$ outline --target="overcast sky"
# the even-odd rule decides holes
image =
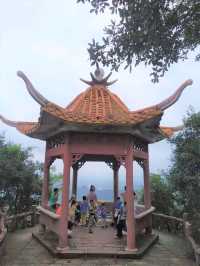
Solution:
[[[89,5],[76,4],[76,0],[30,0],[6,1],[0,0],[0,90],[0,113],[9,119],[20,121],[37,121],[39,114],[39,106],[26,91],[23,81],[16,76],[16,71],[21,70],[25,72],[39,91],[49,100],[65,107],[73,98],[87,87],[84,83],[80,82],[79,78],[89,79],[89,72],[95,70],[90,67],[87,51],[88,44],[93,37],[100,39],[103,27],[109,22],[110,16],[89,14]],[[173,65],[165,76],[160,80],[159,84],[153,84],[149,76],[150,70],[141,65],[130,73],[122,69],[117,73],[113,73],[112,78],[119,81],[109,89],[117,94],[130,109],[134,110],[158,103],[173,93],[176,88],[184,81],[189,78],[193,79],[194,84],[186,89],[177,103],[166,111],[160,125],[175,126],[180,125],[190,105],[194,107],[196,111],[200,111],[199,91],[200,85],[199,64],[194,62],[192,54],[187,61]],[[80,170],[80,180],[79,185],[94,183],[100,187],[112,187],[112,171],[102,163],[98,164],[89,163]],[[170,158],[172,154],[170,146],[165,140],[150,146],[150,172],[157,172],[167,169],[170,164]],[[44,142],[29,138],[21,134],[14,129],[0,123],[0,133],[4,132],[8,140],[21,144],[25,147],[30,146],[34,147],[34,160],[44,160]],[[141,180],[141,170],[136,165],[135,170],[135,180]],[[120,172],[121,181],[125,179],[123,168]],[[60,171],[59,163],[56,168]]]

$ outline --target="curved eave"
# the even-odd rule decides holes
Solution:
[[[35,122],[18,122],[17,125],[17,127],[16,127],[18,131],[28,136],[38,128],[39,128],[39,123]]]
[[[173,136],[173,134],[174,134],[179,131],[183,130],[184,126],[170,127],[165,127],[161,126],[160,129],[161,134],[163,135],[163,139],[165,138],[169,138]]]
[[[39,122],[16,122],[3,118],[5,117],[0,116],[0,119],[6,124],[10,126],[14,127],[20,132],[25,135],[42,140],[46,140],[51,137],[64,132],[86,132],[97,133],[124,134],[129,134],[140,138],[149,143],[152,143],[171,137],[174,133],[183,129],[183,126],[175,127],[161,127],[159,126],[162,114],[158,114],[155,116],[149,118],[145,117],[145,120],[141,121],[138,120],[137,123],[127,123],[121,124],[107,123],[85,123],[76,121],[65,121],[55,116],[55,113],[51,114],[43,110],[42,110]]]
[[[155,142],[157,133],[154,128],[158,128],[160,121],[161,117],[160,113],[156,115],[146,117],[145,120],[143,116],[143,118],[126,122],[124,121],[103,121],[99,120],[98,122],[89,121],[85,121],[83,115],[80,120],[80,115],[74,119],[74,116],[70,113],[66,118],[66,112],[64,112],[65,116],[65,119],[63,119],[63,111],[59,107],[56,112],[52,105],[51,108],[46,108],[48,109],[42,108],[40,119],[40,126],[34,131],[29,134],[30,137],[36,138],[44,140],[64,132],[82,132],[99,133],[122,134],[130,134],[138,137],[143,139],[149,143]]]
[[[26,86],[28,92],[35,101],[42,106],[45,106],[49,101],[37,91],[29,79],[22,71],[18,71],[17,74],[20,78],[22,78]]]
[[[176,103],[179,99],[185,88],[191,85],[192,85],[193,81],[190,79],[187,80],[179,86],[177,90],[169,97],[160,103],[156,105],[159,109],[163,111],[171,106]]]
[[[18,122],[9,120],[4,117],[0,115],[0,120],[5,124],[11,127],[13,127],[17,129],[20,133],[27,135],[31,134],[33,132],[39,128],[39,123],[35,122]]]
[[[141,112],[147,112],[152,109],[159,110],[161,112],[163,112],[168,108],[173,105],[178,101],[186,87],[192,85],[193,81],[190,79],[182,83],[172,95],[158,104],[148,107],[138,110],[134,111],[138,113]],[[134,113],[133,111],[132,113]]]

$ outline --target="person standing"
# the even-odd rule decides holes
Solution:
[[[117,221],[117,227],[116,225],[117,230],[117,234],[115,235],[119,238],[122,238],[123,236],[122,230],[123,232],[123,230],[126,231],[126,219],[127,215],[126,202],[123,202],[125,203],[121,205],[120,210]]]
[[[133,195],[134,205],[134,214],[137,214],[137,196],[135,191],[133,191]],[[123,202],[127,202],[128,198],[127,200],[127,196],[126,185],[124,188],[124,192],[121,193],[122,199],[123,197]]]
[[[96,190],[94,185],[91,185],[90,188],[89,192],[87,196],[88,201],[89,203],[92,199],[96,204],[97,202],[97,196],[95,190]]]
[[[70,219],[69,217],[68,224],[68,238],[71,238],[72,236],[72,232],[73,224],[71,220]],[[57,204],[56,213],[57,215],[61,216],[62,212],[61,204],[59,203]]]
[[[75,211],[75,224],[78,225],[80,224],[81,216],[81,212],[80,205],[81,204],[77,203]]]
[[[81,225],[84,225],[82,226],[86,225],[87,219],[88,214],[89,206],[87,199],[87,197],[85,196],[83,196],[83,199],[81,203],[80,204],[81,220]]]
[[[70,204],[69,211],[69,219],[74,225],[75,223],[75,213],[77,204],[76,200],[72,200]]]
[[[100,215],[102,222],[102,228],[106,228],[107,226],[106,220],[107,216],[107,211],[105,205],[105,204],[103,201],[100,206]]]
[[[58,199],[58,188],[54,188],[53,192],[51,193],[49,201],[50,209],[50,210],[55,212],[56,210],[56,206]]]
[[[95,200],[90,200],[89,207],[89,211],[88,226],[88,231],[89,233],[93,233],[93,227],[95,226],[96,220],[96,205],[94,201]]]
[[[114,225],[116,228],[117,224],[118,216],[120,212],[121,204],[122,206],[122,202],[120,198],[121,197],[117,197],[116,201],[114,205],[114,216],[113,214],[114,218]]]

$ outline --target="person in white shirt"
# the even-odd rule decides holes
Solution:
[[[133,191],[133,194],[134,198],[133,196],[134,200],[134,214],[136,214],[137,210],[137,196],[135,191]],[[125,185],[124,190],[125,191],[120,194],[123,200],[123,202],[127,202],[127,198],[126,193],[127,195],[126,187]]]

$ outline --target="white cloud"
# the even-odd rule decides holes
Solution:
[[[66,47],[63,46],[59,44],[49,44],[48,42],[44,42],[42,43],[37,43],[34,45],[33,46],[33,52],[37,54],[39,56],[44,57],[42,56],[46,56],[50,59],[57,60],[63,59],[66,60],[70,53],[67,51]]]

